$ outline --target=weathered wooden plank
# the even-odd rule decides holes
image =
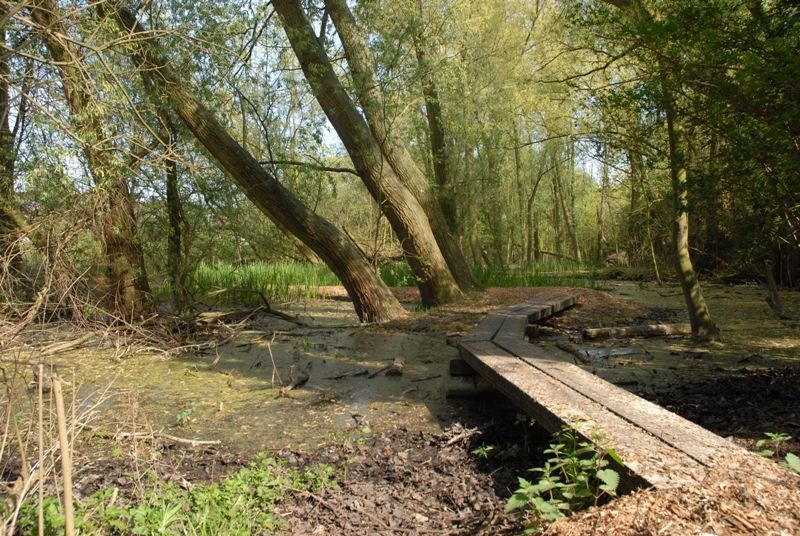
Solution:
[[[464,337],[463,336],[462,341],[491,340],[502,325],[505,319],[505,315],[499,315],[494,313],[490,313],[472,330]]]
[[[603,433],[607,441],[607,447],[612,448],[620,455],[627,470],[622,475],[629,489],[649,485],[664,488],[686,485],[696,485],[704,474],[703,466],[682,452],[669,446],[658,438],[631,424],[594,401],[513,355],[502,350],[492,343],[481,341],[462,344],[462,354],[467,362],[515,403],[551,431],[557,431],[565,424],[572,424],[588,439],[597,428]]]
[[[513,315],[527,315],[529,323],[533,323],[548,317],[575,304],[578,300],[573,296],[556,298],[545,297],[539,298],[504,308],[493,311],[494,314]]]
[[[511,337],[516,339],[520,339],[524,333],[528,324],[527,316],[508,315],[501,326],[498,330],[493,338],[501,337],[502,338]]]
[[[494,343],[510,353],[519,357],[531,366],[580,393],[584,396],[662,440],[667,444],[706,466],[744,467],[777,477],[781,471],[776,471],[777,466],[737,446],[715,434],[657,405],[645,400],[590,373],[570,363],[551,359],[545,350],[520,340],[507,337],[500,338],[496,337]]]

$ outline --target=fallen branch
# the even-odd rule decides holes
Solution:
[[[624,327],[601,328],[587,329],[583,331],[583,339],[589,339],[625,338],[634,337],[651,337],[675,335],[684,335],[692,333],[691,324],[659,324],[657,325],[640,325]]]
[[[74,340],[56,343],[41,350],[39,355],[43,357],[71,349],[84,343],[96,337],[98,333],[94,332],[90,332]]]
[[[345,373],[343,373],[338,375],[325,377],[325,379],[332,380],[339,380],[351,377],[355,377],[365,375],[369,373],[368,369],[358,369]]]

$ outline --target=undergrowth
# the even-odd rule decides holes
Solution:
[[[307,494],[335,486],[335,468],[325,465],[315,465],[299,471],[261,453],[249,467],[230,474],[217,483],[193,485],[187,490],[171,482],[164,482],[153,473],[148,474],[149,482],[143,482],[133,497],[122,498],[117,489],[104,489],[96,492],[83,504],[76,504],[75,521],[77,534],[89,534],[244,535],[260,534],[273,531],[279,527],[280,521],[274,518],[272,511],[281,500],[294,493]],[[45,516],[44,535],[62,534],[65,519],[57,498],[47,498],[44,505]],[[26,501],[20,511],[19,534],[38,535],[37,497]]]
[[[243,265],[236,265],[224,262],[200,264],[190,282],[189,292],[196,300],[222,289],[232,289],[223,295],[230,305],[258,306],[263,304],[260,293],[271,300],[275,299],[289,301],[300,299],[322,299],[325,295],[322,287],[341,285],[340,281],[327,266],[296,262],[271,263],[259,262]],[[478,281],[485,287],[542,286],[567,286],[596,288],[597,280],[586,264],[571,262],[533,263],[520,267],[509,267],[501,269],[476,267],[473,271]],[[381,263],[379,270],[382,279],[389,287],[410,287],[416,285],[416,279],[405,261]],[[155,290],[156,299],[169,300],[168,288]]]
[[[595,444],[582,440],[573,425],[565,425],[560,433],[555,434],[555,441],[544,453],[552,455],[543,467],[530,469],[541,474],[537,484],[519,477],[519,487],[507,502],[506,512],[519,511],[527,518],[527,534],[540,532],[542,522],[551,522],[567,516],[571,512],[582,510],[599,504],[608,497],[615,497],[619,483],[619,475],[615,470],[607,468],[609,463],[606,457],[610,457],[619,463],[621,462],[613,450],[601,447],[605,442],[605,438],[599,430],[593,430],[591,437]]]

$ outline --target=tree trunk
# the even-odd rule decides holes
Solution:
[[[132,51],[132,56],[143,73],[152,79],[160,93],[170,101],[188,128],[242,188],[244,192],[270,219],[281,224],[311,248],[333,271],[345,287],[362,322],[385,321],[405,313],[404,309],[372,268],[353,242],[332,224],[309,209],[260,165],[252,155],[241,147],[219,123],[211,112],[197,99],[195,91],[184,85],[181,79],[169,66],[165,55],[140,27],[132,14],[126,10],[118,10],[114,15],[122,28],[134,34],[140,31],[144,36],[132,36],[138,48]]]
[[[580,251],[577,238],[575,226],[574,226],[571,215],[566,202],[566,196],[560,176],[560,168],[555,169],[554,177],[556,184],[557,195],[564,218],[564,225],[566,228],[570,238],[572,246],[574,258],[579,262],[581,261]]]
[[[169,129],[168,145],[166,149],[166,201],[169,224],[167,242],[167,268],[173,300],[171,308],[173,312],[180,312],[187,302],[186,273],[182,244],[183,224],[183,209],[180,196],[177,154],[178,132],[165,112],[164,115],[165,123]]]
[[[608,174],[608,164],[609,152],[608,147],[605,147],[603,162],[600,205],[598,208],[598,225],[597,248],[597,259],[604,259],[604,246],[607,242],[604,234],[605,226],[605,208],[607,201],[608,183],[609,179]]]
[[[681,146],[680,131],[676,121],[674,109],[670,100],[671,96],[667,94],[666,112],[669,143],[670,169],[672,185],[673,203],[673,224],[672,229],[676,271],[686,303],[692,329],[692,337],[697,340],[719,340],[720,336],[718,328],[712,321],[690,258],[688,242],[689,229],[687,183],[687,173],[685,163],[685,156]]]
[[[10,126],[11,108],[9,98],[9,71],[8,56],[4,53],[0,61],[0,205],[14,207],[14,176],[16,159],[15,144],[15,136]],[[15,245],[16,240],[14,233],[19,230],[15,224],[13,218],[3,210],[0,210],[0,262],[3,266],[0,273],[9,273],[13,279],[17,280],[20,272],[21,264]],[[0,43],[6,45],[6,33],[4,25],[0,30]],[[5,15],[4,10],[0,12],[0,17]]]
[[[452,213],[452,222],[448,222],[435,194],[403,143],[394,133],[384,112],[382,92],[374,72],[374,61],[354,18],[347,5],[346,0],[326,0],[325,4],[331,16],[343,45],[358,97],[369,127],[383,154],[401,182],[416,198],[424,211],[438,246],[456,283],[464,290],[482,290],[474,277],[451,231],[456,220]],[[429,123],[431,119],[431,138],[434,149],[434,169],[439,166],[439,191],[446,192],[448,185],[446,158],[444,151],[444,135],[438,98],[429,76],[423,87]],[[280,0],[279,4],[291,1],[298,7],[298,0]],[[455,207],[448,206],[453,212]],[[329,91],[336,87],[330,86]]]
[[[82,87],[86,76],[76,63],[81,55],[73,43],[61,38],[69,34],[62,21],[57,4],[52,0],[37,0],[31,12],[34,19],[44,30],[41,35],[50,55],[57,67],[74,129],[77,134],[96,188],[105,198],[101,240],[106,258],[106,276],[108,287],[107,303],[112,312],[121,319],[131,320],[147,310],[150,304],[150,290],[145,269],[142,247],[137,240],[137,226],[127,180],[113,161],[112,154],[113,148],[105,132],[104,125],[105,118],[100,115],[91,101],[91,97]]]
[[[479,267],[484,267],[485,265],[479,240],[478,197],[476,190],[477,185],[476,181],[468,181],[469,195],[469,199],[467,205],[468,234],[470,247],[472,254],[474,266]],[[469,143],[465,147],[465,177],[470,178],[472,173],[474,148]]]

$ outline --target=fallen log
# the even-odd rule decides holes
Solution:
[[[691,324],[658,324],[656,325],[640,325],[623,327],[601,328],[587,329],[583,331],[583,339],[589,339],[625,338],[636,337],[652,337],[674,335],[684,335],[692,333]]]

